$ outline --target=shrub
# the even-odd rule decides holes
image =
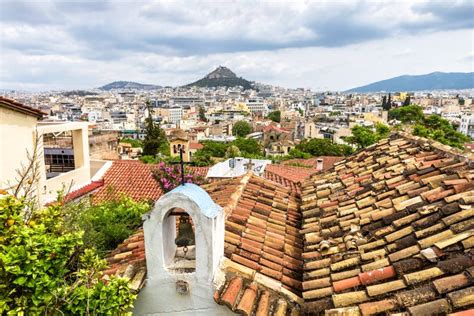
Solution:
[[[104,256],[107,252],[116,248],[120,243],[131,235],[142,223],[141,216],[150,210],[150,205],[143,201],[137,202],[123,195],[116,199],[97,204],[86,206],[82,203],[74,205],[66,206],[68,214],[68,226],[77,228],[84,231],[83,238],[84,246],[96,249],[99,255]]]
[[[180,185],[182,180],[181,175],[181,165],[166,166],[164,163],[160,163],[156,168],[152,170],[153,176],[160,186],[164,192],[168,192],[172,190],[176,187]],[[184,179],[186,183],[193,183],[199,185],[203,184],[207,181],[204,177],[194,174],[185,168],[185,172]]]
[[[124,138],[119,141],[122,143],[127,143],[131,144],[133,148],[143,147],[142,146],[142,142],[138,139],[128,138]]]
[[[12,197],[0,198],[0,315],[17,315],[96,314],[109,314],[122,315],[127,314],[133,303],[135,296],[130,291],[126,280],[112,277],[106,284],[101,278],[101,272],[106,265],[105,261],[100,259],[92,250],[84,250],[82,239],[83,232],[79,230],[68,231],[64,229],[63,212],[63,207],[58,203],[34,214],[30,221],[26,222],[22,217],[25,206],[23,202]]]

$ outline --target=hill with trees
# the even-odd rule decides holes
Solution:
[[[237,77],[237,75],[228,68],[223,66],[220,66],[208,74],[203,78],[185,86],[188,87],[194,86],[201,87],[221,87],[223,86],[228,87],[232,87],[241,86],[245,90],[253,88],[253,83],[241,77]]]
[[[162,88],[162,87],[158,85],[146,84],[128,81],[117,81],[110,83],[100,87],[98,89],[106,91],[117,90],[154,90]]]
[[[454,90],[469,89],[474,88],[474,72],[463,73],[459,72],[446,73],[444,72],[434,72],[429,74],[419,75],[404,75],[376,82],[348,90],[345,92],[357,92],[361,93],[387,91],[385,92],[408,91],[437,90],[453,89]]]

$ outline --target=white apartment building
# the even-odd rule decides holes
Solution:
[[[246,103],[246,105],[251,113],[265,113],[266,111],[266,106],[264,103],[263,98],[250,98]]]
[[[18,180],[22,173],[28,180],[40,205],[53,201],[57,196],[58,191],[69,188],[73,191],[91,182],[91,167],[89,154],[88,123],[82,122],[48,122],[40,121],[45,113],[10,99],[0,97],[0,189],[10,192],[15,191],[18,185]],[[68,133],[72,139],[73,148],[55,152],[48,152],[44,146],[45,135],[59,135],[63,133]],[[34,158],[38,167],[37,174],[26,172],[25,165],[31,162]],[[54,171],[49,167],[55,167]],[[32,154],[36,152],[36,157]]]
[[[178,106],[174,106],[174,107],[169,108],[169,122],[174,124],[179,123],[180,120],[182,119],[183,111],[182,107]]]
[[[474,114],[470,113],[472,114],[468,114],[462,115],[460,124],[459,128],[459,132],[460,132],[474,139]]]

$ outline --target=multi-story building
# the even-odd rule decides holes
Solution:
[[[467,115],[463,115],[461,118],[461,120],[459,128],[459,132],[460,132],[474,139],[474,114],[470,113],[472,114]]]
[[[26,194],[31,193],[31,198],[35,198],[40,205],[56,199],[59,190],[75,190],[91,182],[91,166],[89,154],[88,131],[88,123],[80,122],[51,122],[41,121],[45,113],[4,97],[0,97],[0,155],[0,189],[8,191],[22,191]],[[54,138],[62,134],[69,135],[72,147],[64,148],[48,149],[47,138]],[[33,169],[27,169],[27,165],[31,165]],[[23,179],[28,181],[18,181]]]
[[[246,103],[246,105],[250,112],[253,113],[265,113],[266,111],[266,106],[264,102],[263,98],[250,98]]]
[[[169,122],[174,124],[179,123],[179,122],[182,118],[183,112],[183,108],[180,106],[174,106],[169,108]]]

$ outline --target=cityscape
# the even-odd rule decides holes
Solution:
[[[444,315],[465,316],[474,314],[474,6],[470,1],[328,2],[318,1],[247,2],[171,1],[0,1],[0,315],[273,315]]]

